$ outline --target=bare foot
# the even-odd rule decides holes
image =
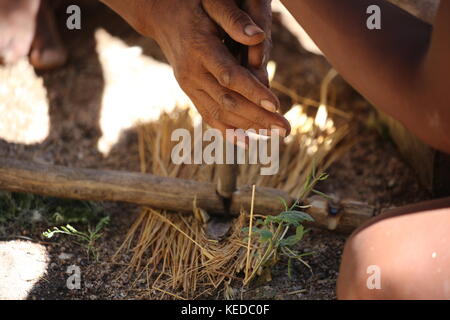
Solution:
[[[0,63],[11,64],[28,55],[35,33],[36,25],[36,19],[40,4],[40,0],[0,0]]]
[[[67,53],[62,44],[56,25],[53,13],[48,5],[48,0],[0,0],[0,63],[5,64],[12,64],[29,54],[30,56],[30,63],[38,70],[47,70],[56,68],[61,66],[67,61]]]
[[[30,56],[30,63],[38,70],[47,70],[57,68],[65,64],[67,60],[67,52],[62,43],[56,24],[54,14],[46,2],[49,0],[43,0],[38,15],[36,33],[31,47]]]

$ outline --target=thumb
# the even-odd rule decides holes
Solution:
[[[202,0],[203,7],[209,16],[235,41],[248,46],[253,46],[263,42],[266,36],[263,30],[255,24],[255,22],[251,19],[249,15],[239,8],[234,0]]]

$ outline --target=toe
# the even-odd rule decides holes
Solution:
[[[27,49],[22,47],[25,47],[19,43],[19,44],[16,43],[14,39],[10,39],[1,43],[0,44],[0,63],[1,63],[5,65],[10,65],[15,63],[22,58],[26,57],[28,53]]]
[[[55,19],[54,14],[45,1],[42,4],[38,17],[38,23],[35,36],[30,54],[30,63],[38,70],[48,70],[60,67],[66,63],[68,54],[62,43]]]
[[[43,48],[42,50],[38,49],[32,49],[30,56],[30,63],[38,70],[49,70],[57,68],[62,66],[66,63],[67,59],[67,52],[62,48]]]

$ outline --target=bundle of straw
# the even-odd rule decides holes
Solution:
[[[229,284],[233,281],[245,282],[249,275],[262,270],[256,270],[262,251],[257,239],[246,242],[241,229],[248,225],[250,220],[247,212],[242,212],[232,227],[229,237],[220,242],[207,239],[204,230],[206,213],[193,202],[193,215],[186,215],[147,208],[143,208],[128,233],[117,254],[130,249],[133,254],[128,268],[138,273],[136,279],[146,276],[149,296],[155,297],[155,292],[161,292],[160,298],[170,297],[180,299],[201,297],[214,294],[221,288],[225,298],[233,298],[235,293]],[[260,165],[241,165],[238,185],[250,185],[267,186],[284,190],[294,197],[306,197],[302,194],[304,182],[313,170],[320,173],[324,170],[338,157],[341,152],[331,152],[343,141],[349,130],[347,123],[337,128],[329,117],[323,100],[314,119],[306,115],[306,107],[296,104],[286,115],[292,126],[292,135],[285,140],[281,150],[280,169],[276,176],[260,176]],[[200,116],[193,110],[187,109],[178,109],[170,114],[163,114],[158,121],[139,126],[139,145],[141,164],[141,171],[164,176],[205,181],[215,181],[215,165],[174,165],[171,160],[171,152],[176,142],[171,142],[171,134],[175,129],[184,128],[193,133],[196,119]],[[325,89],[335,75],[334,71],[326,78]],[[252,219],[258,218],[258,213],[251,212]],[[192,145],[202,141],[192,141]]]

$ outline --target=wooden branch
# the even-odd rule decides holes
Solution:
[[[113,201],[130,203],[178,212],[192,213],[194,200],[198,207],[203,209],[212,215],[227,215],[222,198],[218,195],[214,184],[210,183],[136,173],[115,171],[73,168],[0,158],[0,189],[16,192],[24,192],[56,197],[98,201]],[[316,221],[314,226],[347,232],[357,227],[374,214],[373,208],[361,203],[342,203],[340,212],[338,216],[331,215],[326,200],[312,197],[310,203],[312,207],[308,211]],[[285,209],[280,199],[284,199],[289,207],[295,201],[286,193],[277,189],[257,187],[255,199],[255,212],[262,215],[276,215]],[[240,213],[241,209],[249,210],[251,202],[251,186],[245,186],[240,188],[233,194],[229,212],[236,216]]]
[[[315,220],[312,226],[321,226],[326,228],[329,230],[334,230],[345,233],[351,232],[355,229],[374,216],[375,216],[375,208],[365,203],[348,199],[344,199],[336,205],[330,205],[329,201],[328,201],[322,197],[316,195],[309,198],[306,202],[306,204],[312,206],[307,211]]]
[[[186,212],[192,212],[194,199],[198,207],[213,215],[224,215],[225,211],[223,199],[216,192],[215,184],[202,182],[137,173],[116,171],[73,168],[0,158],[0,189],[16,192],[23,192],[65,198],[98,201],[113,201],[130,203],[173,211]],[[273,195],[264,188],[257,188],[256,207],[260,209],[262,214],[273,214],[273,210],[282,210],[282,205],[278,199],[279,192],[275,189]],[[239,215],[240,205],[236,203],[230,213]],[[271,202],[279,205],[265,205]],[[244,199],[252,198],[248,194]]]

